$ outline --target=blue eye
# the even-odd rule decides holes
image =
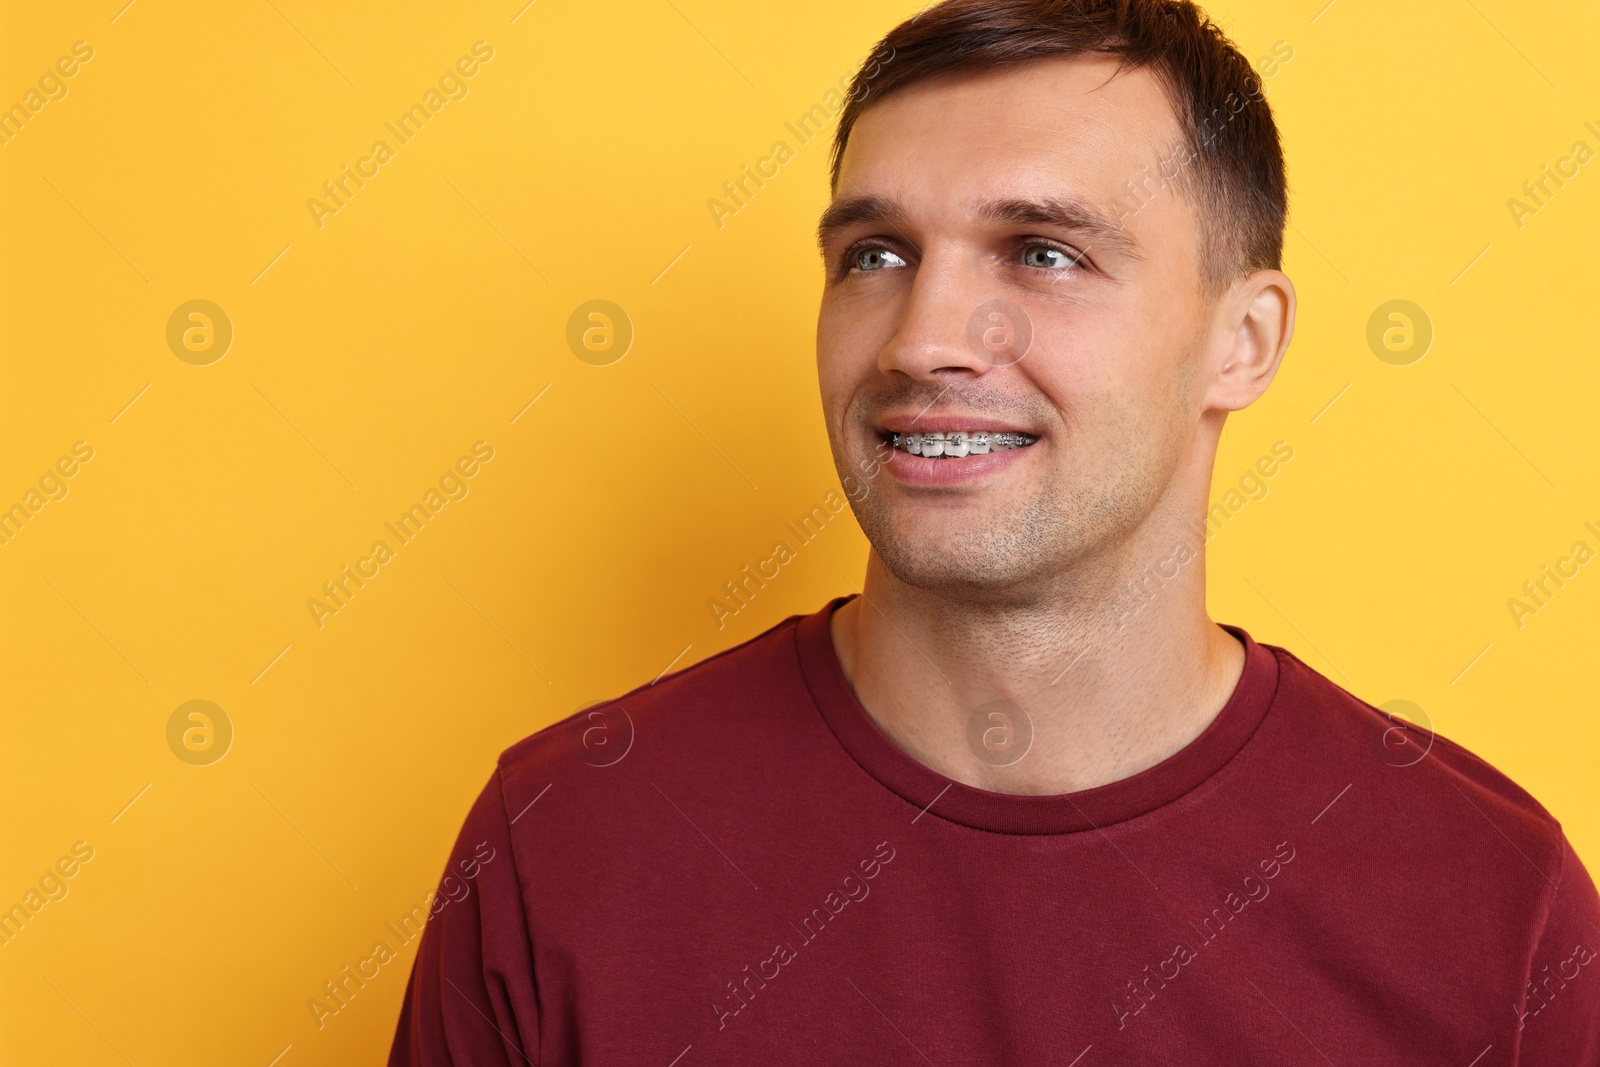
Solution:
[[[879,270],[888,267],[906,266],[905,261],[900,257],[884,248],[875,246],[862,248],[856,253],[854,264],[856,269],[866,272]]]
[[[1080,261],[1068,253],[1050,246],[1034,244],[1027,246],[1024,252],[1024,262],[1027,266],[1047,269],[1060,269],[1075,266]]]

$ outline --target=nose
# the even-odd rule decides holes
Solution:
[[[976,278],[970,276],[955,263],[939,263],[927,251],[917,269],[896,330],[879,355],[878,368],[885,374],[900,372],[917,381],[951,385],[954,380],[979,379],[997,363],[985,346],[983,314],[986,299]],[[974,323],[980,323],[975,336]]]

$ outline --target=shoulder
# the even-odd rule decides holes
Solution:
[[[809,699],[796,653],[795,630],[804,616],[787,617],[749,640],[605,701],[583,708],[510,746],[498,757],[497,772],[511,813],[516,814],[515,799],[554,781],[628,763],[703,765],[728,749],[755,742],[761,733],[781,729]]]
[[[1385,815],[1392,831],[1409,835],[1405,848],[1440,855],[1497,855],[1518,878],[1525,877],[1537,885],[1559,881],[1567,846],[1560,822],[1524,788],[1475,753],[1437,732],[1431,714],[1414,704],[1374,706],[1304,663],[1287,649],[1268,645],[1280,664],[1278,690],[1269,719],[1275,719],[1274,742],[1299,751],[1291,764],[1314,762],[1341,773],[1352,789],[1365,791],[1373,813]]]
[[[1371,705],[1277,646],[1269,646],[1279,663],[1279,687],[1254,749],[1257,773],[1274,775],[1282,815],[1320,875],[1305,883],[1306,909],[1340,917],[1365,935],[1327,942],[1320,949],[1330,968],[1394,968],[1401,960],[1433,989],[1469,998],[1444,1009],[1445,1000],[1413,1000],[1413,1016],[1437,1015],[1442,1025],[1511,1008],[1523,1033],[1519,1063],[1586,1063],[1600,1044],[1600,986],[1591,982],[1554,998],[1534,988],[1552,975],[1561,990],[1596,956],[1594,936],[1600,932],[1600,895],[1556,818],[1524,788],[1468,748],[1439,734],[1423,708]]]

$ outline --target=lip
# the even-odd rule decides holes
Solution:
[[[1034,436],[1040,436],[1034,431],[1020,425],[994,421],[991,417],[980,415],[965,416],[945,414],[932,416],[902,416],[885,419],[878,428],[883,433],[942,433],[954,431],[976,431],[1024,433]]]
[[[898,482],[915,487],[939,487],[967,485],[1001,473],[1014,464],[1022,461],[1022,457],[1044,444],[1042,439],[1029,446],[956,459],[930,458],[912,455],[899,449],[893,449],[885,468]]]

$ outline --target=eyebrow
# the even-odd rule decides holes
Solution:
[[[1082,199],[1075,198],[1005,199],[986,201],[979,206],[977,217],[992,224],[1039,225],[1054,226],[1087,236],[1089,248],[1100,247],[1131,258],[1142,258],[1142,251],[1139,243],[1118,218],[1114,218]]]
[[[817,230],[818,246],[824,246],[843,229],[861,222],[882,222],[898,230],[907,217],[896,201],[878,196],[856,196],[832,202],[821,216]]]
[[[1100,248],[1131,258],[1142,258],[1141,245],[1119,220],[1105,213],[1080,197],[1035,199],[1009,198],[987,200],[978,204],[975,214],[980,221],[993,225],[1042,225],[1056,227],[1086,236],[1089,248]],[[863,222],[882,222],[898,230],[907,220],[907,213],[895,200],[877,196],[858,196],[836,201],[825,210],[819,222],[817,236],[819,245],[824,246],[844,228]]]

